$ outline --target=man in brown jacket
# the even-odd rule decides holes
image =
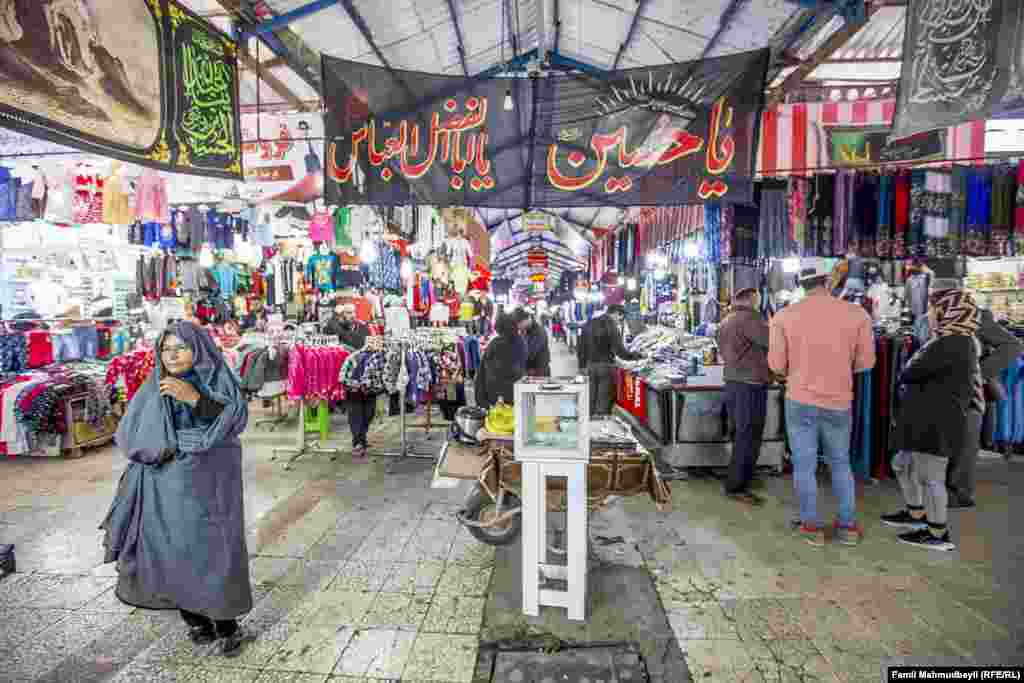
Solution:
[[[735,426],[735,435],[731,462],[725,488],[725,494],[747,504],[760,505],[763,501],[749,490],[761,446],[767,411],[767,388],[775,379],[768,365],[769,327],[758,311],[759,298],[755,289],[747,288],[736,293],[733,298],[732,311],[723,322],[718,332],[718,344],[724,367],[725,393],[728,411]]]

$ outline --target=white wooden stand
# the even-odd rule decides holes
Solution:
[[[538,616],[541,605],[566,608],[570,620],[583,621],[586,617],[588,543],[587,502],[590,440],[589,425],[589,387],[586,378],[547,378],[523,380],[515,384],[515,458],[522,466],[522,544],[523,610],[526,615]],[[542,397],[560,397],[574,401],[577,441],[570,447],[564,444],[559,447],[536,444],[528,433],[535,421],[536,402]],[[566,529],[566,566],[548,564],[547,525],[547,484],[550,477],[564,477],[566,481],[567,524]],[[542,572],[546,578],[565,579],[567,590],[542,589],[539,584]]]
[[[583,621],[586,615],[588,541],[587,508],[587,462],[522,462],[522,481],[524,498],[522,502],[523,533],[522,538],[523,612],[528,615],[538,616],[540,605],[567,608],[569,620]],[[546,493],[548,477],[565,477],[567,481],[567,567],[547,564],[547,514]],[[539,588],[540,575],[542,571],[548,577],[564,573],[568,588],[564,591]]]

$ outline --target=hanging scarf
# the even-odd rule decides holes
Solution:
[[[986,168],[971,168],[968,172],[967,184],[966,235],[964,254],[971,256],[985,256],[991,253],[991,203],[992,181],[991,170]]]
[[[876,253],[879,258],[888,258],[892,255],[894,192],[894,178],[890,175],[884,175],[879,178],[878,199],[878,234],[876,244]]]
[[[992,187],[992,207],[991,211],[992,237],[991,254],[995,256],[1011,256],[1012,245],[1014,201],[1016,192],[1016,181],[1014,169],[1008,166],[1001,165],[993,168]]]
[[[895,177],[895,201],[894,208],[892,254],[892,258],[906,258],[908,251],[907,235],[910,219],[910,193],[911,185],[909,172],[901,171]]]

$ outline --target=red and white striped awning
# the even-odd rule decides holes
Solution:
[[[793,175],[809,175],[832,166],[827,145],[826,127],[834,125],[855,126],[891,126],[896,106],[895,99],[783,104],[766,110],[763,115],[758,157],[758,172],[760,176],[773,177]],[[946,158],[950,160],[979,159],[985,155],[985,120],[964,124],[948,129]]]

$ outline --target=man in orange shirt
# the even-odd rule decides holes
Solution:
[[[817,487],[816,472],[820,445],[830,466],[833,490],[839,500],[838,518],[835,523],[835,538],[843,544],[856,545],[863,535],[856,523],[855,488],[849,454],[852,422],[853,374],[872,369],[876,363],[871,320],[860,306],[833,297],[827,286],[829,272],[823,259],[805,259],[799,278],[808,295],[804,300],[786,308],[771,320],[768,360],[770,369],[787,380],[785,414],[794,470],[794,485],[800,506],[799,532],[812,545],[824,545],[824,532],[818,519],[816,504]]]

